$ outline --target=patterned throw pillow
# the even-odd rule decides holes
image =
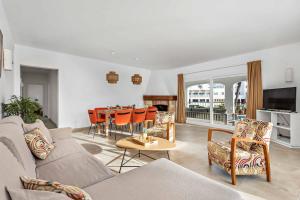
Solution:
[[[25,133],[30,131],[36,128],[39,128],[41,132],[46,139],[48,143],[53,143],[53,141],[49,131],[42,120],[38,119],[37,119],[35,123],[29,124],[25,124],[24,122],[23,127]]]
[[[32,190],[22,189],[18,189],[6,188],[9,193],[11,200],[71,200],[71,198],[70,198],[64,194],[57,193],[45,191]]]
[[[252,139],[254,138],[256,134],[256,130],[254,126],[253,127],[251,121],[244,120],[246,121],[239,121],[236,125],[235,129],[235,133],[234,133],[233,137],[247,138]],[[246,142],[237,142],[237,146],[245,150],[245,151],[249,151],[252,145],[252,143]]]
[[[254,138],[254,140],[261,141],[265,142],[268,146],[269,148],[270,139],[271,137],[273,124],[269,122],[257,121],[254,123],[256,128],[256,134]],[[263,149],[262,145],[260,145],[255,143],[251,145],[251,150],[256,152],[260,154],[263,154]]]
[[[77,200],[92,200],[88,193],[87,193],[83,190],[77,187],[73,186],[65,185],[61,184],[58,182],[47,181],[43,180],[30,178],[25,176],[21,176],[23,177],[20,177],[22,182],[25,189],[35,190],[44,191],[54,192],[58,193],[62,193],[66,195],[72,199]]]
[[[36,128],[24,134],[25,140],[29,148],[34,155],[38,158],[43,160],[46,159],[50,152],[54,149],[54,145],[48,143],[46,139],[38,128]]]

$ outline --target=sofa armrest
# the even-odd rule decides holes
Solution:
[[[53,129],[49,129],[50,133],[51,136],[54,142],[65,139],[68,139],[72,137],[72,131],[73,129],[69,127],[65,127],[67,128],[59,128]]]

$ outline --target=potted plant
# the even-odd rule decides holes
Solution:
[[[37,101],[32,100],[31,98],[25,97],[18,97],[14,95],[9,99],[10,103],[4,104],[2,104],[3,113],[4,117],[12,116],[17,115],[15,116],[20,116],[24,121],[26,123],[34,123],[37,119],[41,117],[41,111],[42,109],[40,105]]]

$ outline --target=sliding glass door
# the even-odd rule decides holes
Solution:
[[[209,80],[200,81],[187,87],[187,98],[186,107],[187,118],[196,119],[200,121],[212,124],[225,125],[233,126],[237,120],[242,120],[245,116],[247,104],[246,100],[247,94],[247,85],[246,76],[234,76],[232,77],[217,78]]]
[[[210,85],[210,80],[205,80],[207,81],[202,81],[197,84],[189,86],[187,89],[187,104],[186,102],[187,107],[186,110],[187,118],[191,118],[198,119],[204,122],[210,122],[210,109],[211,105],[210,96],[211,92]]]

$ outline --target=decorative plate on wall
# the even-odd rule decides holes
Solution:
[[[114,71],[110,71],[107,75],[106,73],[106,79],[108,82],[108,83],[112,84],[116,84],[117,83],[119,79],[119,75],[115,72]]]
[[[140,85],[142,82],[142,76],[141,76],[138,74],[134,74],[131,78],[133,84],[138,85]]]

